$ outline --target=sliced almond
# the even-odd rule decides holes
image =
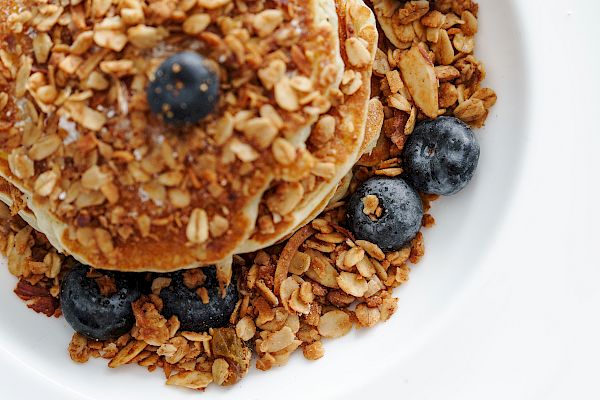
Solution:
[[[335,267],[331,264],[330,260],[321,253],[312,249],[307,249],[306,252],[311,258],[311,264],[309,270],[305,274],[310,278],[324,286],[336,289],[339,287],[337,281],[338,273]]]
[[[341,272],[339,276],[336,279],[340,288],[345,292],[355,297],[361,297],[367,292],[368,288],[368,284],[362,276],[355,274],[347,272]]]
[[[319,334],[327,338],[337,338],[346,335],[351,330],[352,326],[349,315],[341,310],[333,310],[321,316],[318,326]]]
[[[433,64],[427,55],[427,52],[421,46],[414,46],[400,57],[399,65],[403,80],[409,91],[416,105],[430,118],[436,118],[438,115],[438,82]]]

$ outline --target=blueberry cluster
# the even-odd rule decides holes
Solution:
[[[394,251],[408,245],[420,229],[423,213],[422,203],[417,191],[425,194],[452,195],[463,189],[472,178],[478,163],[480,148],[473,132],[466,124],[456,118],[443,116],[431,121],[425,121],[418,124],[406,142],[403,152],[404,174],[402,178],[373,177],[362,184],[351,197],[347,206],[347,223],[357,239],[367,240],[378,245],[383,251]],[[376,215],[365,214],[365,201],[368,195],[377,197],[380,210]]]
[[[146,274],[103,271],[94,271],[90,274],[90,267],[78,264],[67,272],[62,283],[60,300],[63,314],[68,323],[78,332],[91,339],[98,340],[114,339],[130,331],[135,322],[131,304],[141,296],[150,292]],[[172,278],[171,285],[161,290],[160,295],[164,303],[162,313],[167,319],[174,314],[180,319],[182,329],[203,332],[209,329],[225,326],[228,322],[238,298],[237,286],[235,282],[230,283],[225,290],[225,297],[221,296],[217,280],[215,267],[207,267],[203,269],[206,279],[202,285],[208,293],[208,303],[204,304],[194,289],[190,289],[184,285],[182,271],[168,276]],[[108,278],[114,285],[113,290],[102,292],[97,275]]]

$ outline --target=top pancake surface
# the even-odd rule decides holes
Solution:
[[[53,230],[65,249],[82,261],[101,269],[168,271],[201,263],[212,263],[227,257],[253,232],[259,201],[272,180],[297,174],[302,165],[288,159],[312,157],[303,145],[311,125],[329,109],[343,72],[333,0],[242,1],[222,0],[173,1],[161,0],[154,2],[93,0],[63,7],[58,3],[0,0],[0,169],[0,174],[23,192],[43,231]],[[215,111],[196,125],[177,128],[166,124],[147,110],[146,87],[157,67],[173,53],[192,50],[202,54],[219,73],[221,97]]]

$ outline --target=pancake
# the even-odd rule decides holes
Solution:
[[[269,246],[286,237],[305,222],[311,215],[318,215],[325,207],[335,191],[339,182],[348,172],[361,155],[369,113],[370,87],[372,70],[378,39],[375,17],[369,8],[360,0],[338,1],[336,3],[340,26],[340,38],[342,54],[346,67],[341,88],[342,99],[327,115],[322,117],[315,126],[307,143],[307,148],[315,159],[316,166],[328,166],[327,175],[313,168],[312,174],[298,182],[282,181],[268,192],[260,206],[257,227],[251,237],[237,248],[236,252],[241,253],[251,252]],[[373,140],[372,135],[378,134],[381,124],[374,120],[373,129],[369,131],[368,146]],[[382,121],[383,113],[381,103],[378,108]],[[324,134],[323,130],[331,130],[330,134]]]
[[[303,178],[306,164],[315,164],[321,150],[304,145],[314,123],[327,112],[338,97],[344,66],[340,53],[336,9],[333,0],[311,0],[269,1],[252,3],[224,1],[216,8],[192,3],[185,10],[129,5],[127,9],[97,9],[88,2],[68,8],[25,1],[0,0],[3,21],[0,25],[0,90],[9,96],[0,99],[0,175],[22,192],[42,232],[55,239],[57,248],[96,268],[130,271],[167,271],[213,263],[230,257],[254,230],[261,199],[272,183]],[[144,90],[157,67],[168,57],[183,50],[200,52],[220,76],[220,95],[217,110],[194,126],[170,126],[149,112]],[[325,196],[336,183],[335,175],[314,192]],[[144,22],[134,19],[141,12]]]
[[[40,231],[35,218],[32,211],[28,207],[24,206],[20,207],[16,204],[20,203],[24,203],[24,199],[22,199],[22,194],[19,190],[4,179],[0,177],[0,201],[1,201],[12,209],[14,205],[17,210],[17,212],[23,219],[26,222],[33,228]]]
[[[369,102],[368,107],[367,124],[366,122],[365,136],[359,153],[360,157],[370,154],[376,145],[380,135],[384,119],[384,110],[383,105],[378,98],[372,98]]]
[[[361,147],[360,156],[368,154],[374,143],[376,143],[379,137],[383,121],[383,107],[381,103],[378,99],[374,98],[369,101],[367,124],[365,131],[365,136]],[[324,197],[319,205],[313,209],[309,215],[281,240],[285,240],[295,231],[309,223],[330,205],[342,200],[346,195],[352,179],[352,172],[348,172],[333,190],[332,190]],[[17,188],[4,179],[0,177],[0,200],[10,207],[15,203],[26,203],[24,196]],[[30,226],[41,232],[33,212],[26,206],[19,209],[18,213]],[[48,237],[51,244],[60,251],[64,253],[61,244],[57,241],[55,237]]]

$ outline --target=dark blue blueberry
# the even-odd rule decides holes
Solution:
[[[409,137],[404,147],[403,158],[405,165],[405,172],[407,180],[418,190],[424,193],[443,195],[449,195],[459,192],[469,183],[477,167],[480,151],[480,147],[472,130],[463,122],[456,118],[443,116],[433,120],[419,123]]]
[[[176,314],[183,330],[198,332],[204,332],[211,328],[216,328],[226,326],[238,300],[238,292],[235,279],[227,286],[225,297],[221,297],[219,286],[216,276],[216,268],[212,266],[201,269],[207,278],[201,286],[207,289],[209,300],[208,304],[203,303],[197,293],[197,288],[191,289],[184,284],[182,271],[173,274],[171,284],[160,291],[160,296],[163,301],[163,307],[162,314],[168,318]]]
[[[77,263],[64,277],[61,287],[60,301],[63,315],[73,329],[91,339],[102,340],[116,338],[129,331],[133,327],[135,320],[131,305],[140,295],[138,275],[133,274],[103,271],[95,271],[93,276],[99,273],[101,277],[88,277],[89,267]],[[117,291],[106,296],[102,295],[98,282],[102,279],[109,279],[113,281]]]
[[[161,116],[166,122],[175,124],[196,123],[213,111],[218,101],[219,95],[219,79],[217,74],[201,55],[194,52],[182,52],[172,56],[162,63],[155,74],[155,78],[150,84],[147,90],[148,102],[153,113]]]
[[[347,218],[350,229],[357,239],[365,240],[377,244],[383,251],[396,251],[409,244],[418,232],[421,226],[423,214],[422,202],[417,192],[402,179],[386,177],[374,177],[363,183],[352,195],[347,206]],[[365,207],[363,199],[372,194],[378,198],[381,209],[381,214],[378,218],[374,215],[368,215],[363,211]]]

